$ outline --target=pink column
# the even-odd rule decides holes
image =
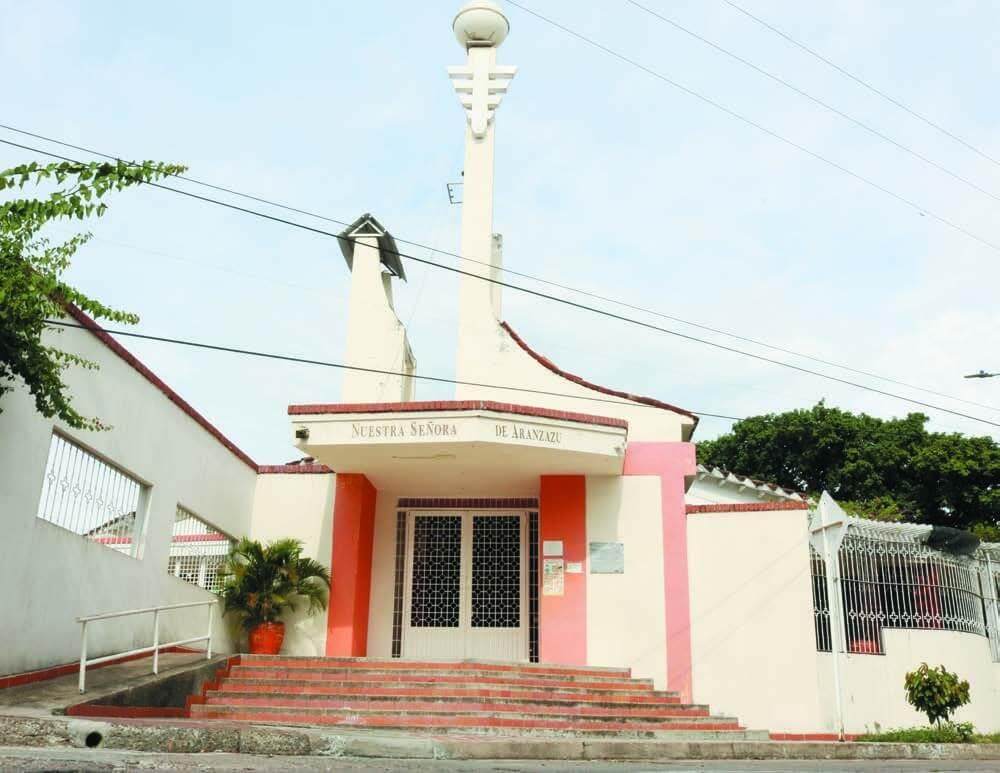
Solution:
[[[327,656],[364,657],[367,653],[367,639],[371,577],[376,490],[363,474],[338,474],[336,478],[332,533],[331,588],[329,600],[326,651]]]
[[[690,702],[692,695],[692,668],[687,540],[686,536],[685,477],[694,475],[696,471],[695,446],[690,443],[629,442],[626,448],[624,474],[658,476],[661,483],[661,507],[664,572],[664,594],[667,652],[667,689],[680,693],[683,701]]]
[[[575,574],[564,574],[564,591],[562,595],[545,595],[540,588],[539,605],[539,662],[572,665],[587,665],[586,639],[587,635],[586,573]],[[563,562],[586,562],[586,492],[585,477],[577,475],[557,475],[540,477],[539,526],[539,539],[543,542],[547,540],[557,540],[563,543]],[[544,557],[540,545],[539,560],[544,564]],[[542,567],[538,567],[540,582],[542,577]]]

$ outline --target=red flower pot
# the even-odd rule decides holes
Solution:
[[[280,653],[285,631],[285,623],[278,622],[274,623],[262,623],[249,631],[249,654],[258,654],[275,655]]]

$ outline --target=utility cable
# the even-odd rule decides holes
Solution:
[[[669,320],[793,356],[955,401],[999,412],[1000,408],[947,394],[779,346],[700,323],[688,320],[610,297],[584,290],[504,267],[499,267],[504,273],[528,279],[545,285]],[[178,179],[211,189],[285,210],[347,227],[348,222],[260,197],[182,175],[175,175]],[[117,161],[128,162],[116,156],[0,123],[0,128],[36,138],[48,142]],[[397,237],[393,237],[398,242],[492,268],[492,263],[467,257],[419,242]],[[3,143],[69,161],[74,160],[63,156],[9,141],[0,139]]]
[[[731,0],[721,0],[731,7],[777,35],[883,99],[941,133],[974,153],[1000,167],[1000,161],[986,153],[982,150],[883,91],[824,56],[817,51],[789,35],[760,17],[755,15]]]
[[[523,5],[515,0],[506,0],[509,4],[566,33],[618,60],[638,69],[718,110],[803,153],[906,205],[922,215],[928,216],[940,223],[1000,253],[1000,245],[980,236],[948,218],[935,212],[820,153],[816,152],[761,124],[729,107],[646,66],[633,59]]]
[[[390,253],[420,263],[524,293],[532,296],[634,325],[750,358],[853,387],[992,426],[1000,427],[1000,423],[891,392],[800,366],[753,353],[632,318],[609,311],[493,278],[398,251]],[[311,232],[339,239],[338,234],[272,215],[155,182],[143,183],[156,188],[178,193],[191,198]],[[77,161],[1,139],[5,143],[76,163]]]
[[[637,407],[664,410],[656,406],[644,403],[585,395],[578,395],[528,388],[457,380],[442,377],[413,374],[397,371],[350,365],[341,363],[219,345],[176,338],[157,336],[122,330],[115,330],[101,327],[102,331],[108,334],[246,356],[353,371],[415,379],[438,383],[517,392],[538,395],[590,401],[627,407]],[[80,324],[59,320],[45,319],[45,325],[72,328],[93,332],[93,328]],[[736,422],[744,420],[738,417],[697,411],[685,411],[700,417],[717,418]]]
[[[824,109],[848,121],[928,165],[938,170],[969,187],[986,195],[999,202],[1000,196],[981,186],[894,139],[868,124],[858,119],[735,53],[691,30],[672,19],[634,0],[625,0],[629,4],[701,42],[820,106]]]

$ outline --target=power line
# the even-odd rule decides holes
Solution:
[[[728,352],[822,378],[869,392],[909,403],[996,427],[1000,427],[1000,423],[905,396],[807,368],[747,351],[633,318],[561,297],[457,268],[396,250],[393,254],[420,263],[493,284],[577,309],[683,339]],[[143,184],[184,195],[197,200],[209,203],[324,236],[339,238],[337,234],[280,217],[215,199],[159,183],[152,182]],[[66,157],[33,148],[27,149],[58,158]],[[0,141],[23,148],[27,147],[4,139]]]
[[[637,407],[663,410],[655,406],[631,401],[564,393],[528,388],[466,381],[359,366],[353,366],[348,364],[259,351],[176,338],[157,336],[129,331],[100,328],[108,334],[247,356],[361,372],[410,378],[438,383],[484,388],[538,395],[589,401],[628,407]],[[59,320],[45,319],[45,325],[73,328],[92,332],[92,328],[85,325]],[[744,419],[725,415],[695,411],[686,411],[700,417],[716,418],[737,422]]]
[[[908,206],[920,214],[928,216],[942,224],[1000,253],[1000,245],[978,235],[955,222],[886,187],[830,158],[808,148],[709,97],[670,78],[588,37],[513,0],[507,0],[508,4],[520,9],[544,22],[629,65],[638,69],[756,129],[761,132],[823,163]]]
[[[641,312],[776,351],[865,376],[966,404],[995,411],[1000,411],[997,407],[965,399],[800,352],[728,331],[661,312],[607,296],[584,290],[504,267],[499,267],[504,273],[528,279],[552,287]],[[229,188],[182,175],[175,175],[178,179],[235,196],[346,227],[348,222]],[[0,123],[0,128],[36,138],[48,142],[117,161],[124,161],[116,156]],[[394,236],[396,241],[480,265],[494,267],[491,263],[467,257],[419,242]],[[0,139],[3,143],[69,161],[74,159]],[[186,195],[185,191],[174,191]]]
[[[979,148],[923,115],[910,108],[905,104],[834,62],[824,56],[814,49],[799,41],[731,0],[721,0],[731,7],[840,73],[880,97],[971,151],[996,165],[1000,166],[1000,161],[989,155]]]
[[[993,426],[1000,427],[1000,423],[866,385],[722,344],[574,301],[471,272],[396,250],[393,254],[460,275],[466,276],[584,311],[588,311],[606,317],[746,357],[857,388],[870,392]],[[155,182],[143,184],[170,191],[201,201],[329,237],[339,238],[338,234],[272,215]],[[80,162],[59,155],[0,139],[0,142],[76,163]]]
[[[843,111],[733,52],[723,47],[682,25],[676,21],[634,0],[625,0],[630,4],[650,15],[716,50],[818,105],[824,109],[848,121],[928,165],[938,170],[971,188],[980,192],[1000,202],[1000,196],[981,186],[894,139],[881,131]]]

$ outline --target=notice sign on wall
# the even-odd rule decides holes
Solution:
[[[591,574],[624,574],[624,544],[617,542],[590,542],[589,547],[590,569]]]
[[[544,596],[560,596],[564,595],[564,562],[562,558],[545,558],[543,561],[543,586],[542,591]]]

